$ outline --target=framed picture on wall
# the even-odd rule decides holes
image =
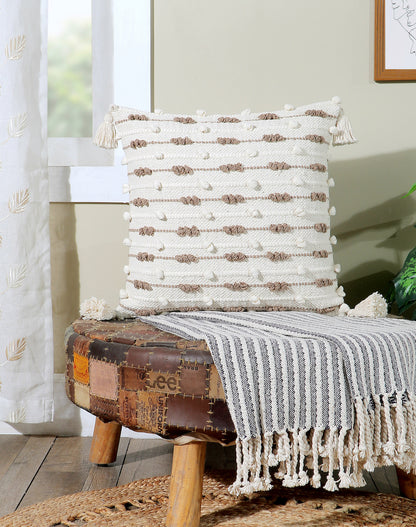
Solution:
[[[416,0],[375,0],[375,60],[374,77],[376,81],[416,81]]]

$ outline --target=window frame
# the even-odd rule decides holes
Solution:
[[[139,108],[148,112],[151,107],[152,38],[151,33],[152,11],[151,0],[92,0],[92,66],[93,132],[97,129],[111,103]],[[105,203],[125,203],[128,199],[122,192],[123,183],[127,183],[126,168],[120,164],[122,156],[122,150],[105,150],[94,145],[91,138],[49,137],[48,142],[49,172],[49,202]]]

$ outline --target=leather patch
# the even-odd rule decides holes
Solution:
[[[195,362],[199,364],[209,364],[213,363],[213,360],[210,351],[205,348],[199,349],[190,347],[185,349],[182,357],[184,361],[191,362]],[[204,341],[203,344],[207,344]]]
[[[147,373],[145,369],[128,367],[129,366],[120,366],[120,372],[121,388],[128,390],[136,391],[141,390],[146,390],[146,385]]]
[[[137,395],[135,392],[123,390],[120,390],[119,399],[119,405],[120,417],[124,425],[128,427],[137,427],[137,416],[136,407]]]
[[[178,427],[195,430],[205,430],[210,419],[209,410],[209,399],[204,399],[187,397],[175,396],[168,396],[167,411],[166,417],[168,425],[172,425]]]
[[[102,362],[94,360],[90,360],[90,378],[91,394],[96,395],[99,397],[108,399],[117,400],[118,384],[118,373],[116,364]]]
[[[124,362],[129,349],[128,345],[111,342],[107,342],[99,340],[96,340],[90,344],[90,352],[89,357],[99,360],[104,360],[118,364],[122,363]]]
[[[114,401],[91,395],[90,398],[90,411],[94,414],[100,416],[101,419],[114,420],[118,420],[119,415],[118,405],[118,401]]]
[[[148,349],[140,347],[130,346],[126,356],[126,362],[128,366],[139,368],[145,368],[149,363],[149,355],[150,353]]]
[[[83,356],[87,357],[90,349],[91,341],[90,339],[85,337],[81,335],[79,335],[73,342],[73,352]]]
[[[227,405],[225,401],[217,400],[212,403],[211,412],[211,425],[213,429],[218,430],[224,431],[235,432],[234,424],[233,424]]]
[[[179,373],[174,373],[153,371],[149,371],[147,381],[147,389],[151,391],[160,392],[170,394],[180,393],[179,377]]]
[[[74,385],[74,402],[79,406],[87,410],[91,409],[90,408],[90,398],[89,387],[83,384],[82,384],[75,382]]]
[[[207,374],[207,366],[202,364],[198,364],[186,362],[182,364],[180,374],[180,393],[188,395],[202,396],[206,396],[208,391]]]
[[[149,362],[151,369],[157,371],[175,373],[179,368],[181,361],[181,351],[176,348],[170,349],[165,348],[167,347],[153,347],[148,351],[150,351],[149,358]]]
[[[210,367],[209,382],[209,397],[212,399],[216,399],[225,400],[225,395],[222,383],[217,369],[213,363]]]
[[[77,354],[79,353],[74,353],[73,374],[75,380],[80,382],[84,384],[89,384],[89,371],[88,358],[85,356]]]
[[[155,392],[139,392],[137,402],[137,418],[138,426],[150,432],[159,433],[165,433],[165,420],[166,396]]]

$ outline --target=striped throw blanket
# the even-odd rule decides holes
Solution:
[[[340,317],[298,312],[255,312],[229,313],[207,311],[203,312],[174,313],[143,317],[146,322],[186,338],[206,339],[223,384],[229,410],[237,431],[237,478],[229,492],[237,494],[269,489],[271,484],[270,468],[275,466],[284,486],[298,486],[310,483],[315,487],[321,487],[321,469],[327,473],[324,489],[331,490],[365,485],[362,469],[372,471],[377,466],[394,464],[406,471],[416,471],[416,324],[410,321],[387,318],[377,319]],[[334,471],[339,470],[336,481]]]

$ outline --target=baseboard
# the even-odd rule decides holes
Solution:
[[[65,391],[65,378],[64,374],[54,374],[54,398],[55,416],[54,421],[49,423],[33,424],[11,424],[0,421],[0,435],[9,434],[40,435],[71,436],[92,436],[94,428],[95,418],[92,414],[77,407],[67,397]],[[152,439],[159,437],[154,434],[149,434],[133,431],[123,427],[122,432],[122,437],[141,438],[147,438]]]

